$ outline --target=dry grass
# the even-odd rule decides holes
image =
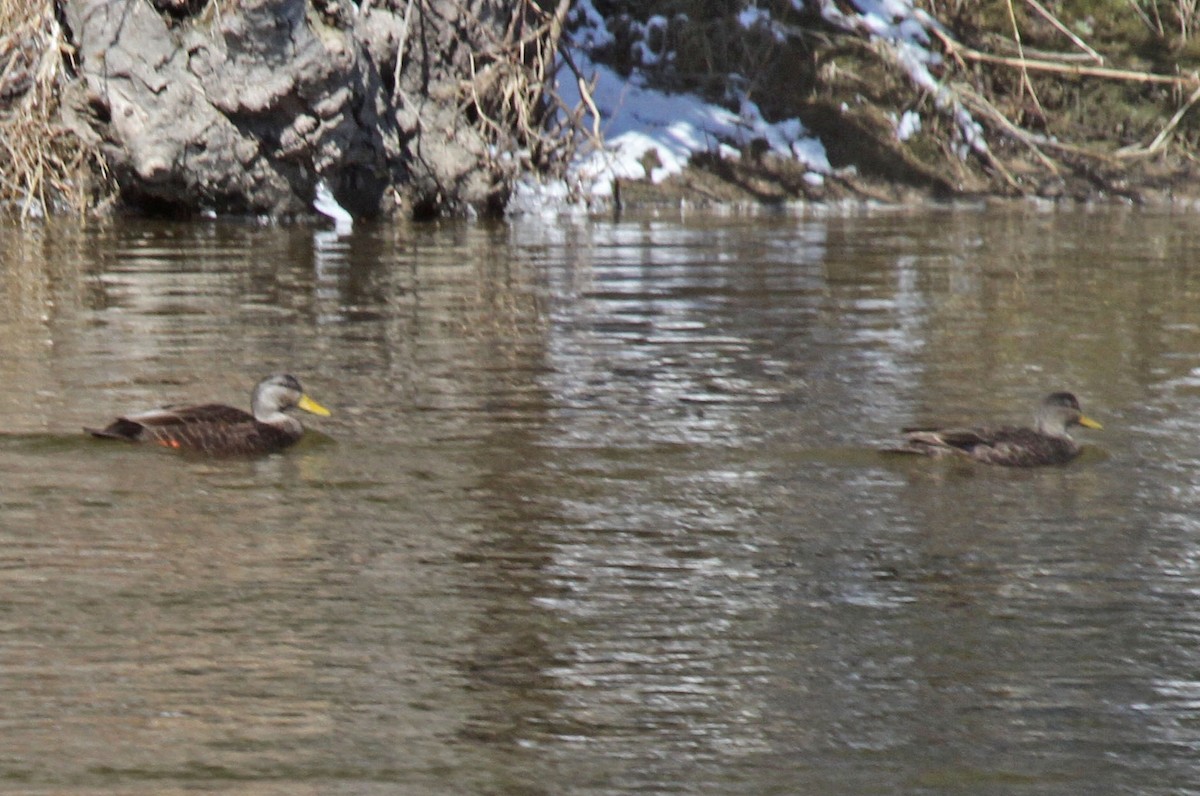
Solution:
[[[53,0],[0,0],[0,209],[26,219],[64,212],[83,214],[94,205],[93,174],[104,172],[100,158],[57,120],[61,87],[66,77],[63,70],[73,53],[57,19]]]
[[[480,34],[490,40],[484,64],[472,59],[470,80],[465,81],[463,93],[465,104],[485,137],[497,152],[520,152],[524,162],[495,160],[492,170],[508,177],[529,167],[552,174],[566,166],[580,142],[582,109],[568,108],[552,91],[560,44],[570,1],[559,0],[552,11],[547,11],[532,0],[522,0],[516,7],[509,28],[501,41],[480,25]],[[585,85],[583,95],[589,96]]]

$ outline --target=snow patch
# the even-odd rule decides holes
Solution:
[[[314,209],[334,221],[335,225],[335,230],[338,235],[348,235],[352,232],[354,220],[352,215],[342,206],[336,200],[324,179],[320,179],[317,184],[313,204]]]
[[[794,159],[819,175],[832,170],[821,142],[808,134],[798,118],[768,124],[757,105],[742,95],[737,112],[704,101],[692,94],[669,94],[648,87],[643,76],[635,71],[627,80],[608,67],[592,62],[588,54],[597,42],[611,43],[613,38],[590,0],[580,0],[572,12],[583,25],[573,33],[573,60],[582,74],[596,82],[590,93],[600,117],[597,124],[604,145],[585,147],[571,170],[572,176],[592,197],[611,195],[613,179],[648,179],[656,183],[682,171],[695,154],[710,152],[726,158],[736,158],[751,142],[762,141],[771,152]],[[564,66],[557,75],[557,91],[568,108],[582,102],[575,74]],[[766,11],[748,10],[738,18],[745,25],[771,21]],[[655,63],[669,54],[650,52],[644,46],[638,53],[644,63]],[[645,23],[646,30],[665,27],[666,20],[659,16]],[[594,121],[589,115],[583,122],[586,128]]]
[[[610,197],[614,181],[648,179],[656,183],[683,170],[693,156],[707,152],[728,160],[736,160],[751,143],[765,143],[767,150],[806,166],[806,181],[818,186],[832,170],[822,142],[808,133],[798,118],[768,124],[757,105],[743,95],[734,97],[736,112],[688,94],[668,94],[651,88],[637,69],[627,79],[591,59],[589,53],[617,42],[591,0],[577,0],[572,9],[571,60],[586,80],[595,82],[590,94],[600,119],[584,116],[583,127],[599,129],[602,141],[582,146],[568,178],[586,197]],[[943,60],[929,47],[932,30],[941,30],[939,23],[910,0],[852,0],[841,7],[827,0],[816,5],[830,24],[886,41],[914,84],[929,92],[938,106],[947,110],[957,123],[961,138],[960,156],[987,150],[982,128],[930,72]],[[566,189],[530,180],[517,188],[509,212],[535,212],[539,201],[560,211],[569,193]],[[576,72],[562,65],[556,77],[558,95],[567,108],[580,106],[581,99]],[[778,38],[783,30],[767,9],[751,6],[738,13],[737,23],[745,28],[765,26]],[[896,123],[896,137],[903,142],[920,131],[920,116],[909,110]],[[651,51],[647,35],[634,54],[647,66],[671,59],[672,53]],[[656,16],[639,26],[643,32],[665,33],[669,21]],[[794,8],[803,9],[807,0],[790,0]]]
[[[919,114],[912,110],[908,110],[903,113],[896,124],[896,136],[899,141],[903,142],[908,140],[919,132],[921,128],[921,122]]]

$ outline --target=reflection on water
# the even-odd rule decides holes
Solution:
[[[1192,218],[1119,209],[1045,213],[1015,208],[941,208],[901,213],[379,227],[344,236],[237,223],[0,229],[0,560],[5,598],[0,602],[0,776],[9,790],[161,793],[220,786],[248,793],[882,793],[1178,793],[1194,786],[1200,733],[1191,710],[1200,691],[1200,557],[1195,516],[1200,496],[1200,277],[1190,263],[1200,230]],[[311,433],[291,452],[259,460],[208,462],[85,439],[79,427],[164,401],[218,400],[244,406],[260,376],[291,370],[335,415],[304,419]],[[900,425],[937,419],[1022,421],[1050,389],[1073,389],[1107,430],[1080,434],[1092,448],[1069,468],[1010,471],[878,455]]]

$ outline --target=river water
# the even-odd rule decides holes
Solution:
[[[1180,212],[963,206],[904,211],[646,216],[619,220],[368,226],[341,240],[309,227],[142,222],[0,229],[0,792],[320,794],[1179,794],[1200,789],[1200,218]],[[86,438],[79,427],[166,402],[218,400],[243,406],[260,376],[291,371],[334,416],[303,418],[310,433],[291,451],[257,460],[203,460]],[[1026,421],[1042,394],[1072,389],[1104,431],[1080,430],[1086,453],[1069,467],[1019,471],[880,455],[900,426],[940,419]]]

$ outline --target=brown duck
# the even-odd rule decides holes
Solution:
[[[889,451],[933,456],[958,455],[983,463],[1014,467],[1027,467],[1068,463],[1080,454],[1081,447],[1068,433],[1068,428],[1076,425],[1094,429],[1102,428],[1101,424],[1083,414],[1076,396],[1068,392],[1057,392],[1049,395],[1041,402],[1036,413],[1034,428],[1009,426],[954,428],[904,428],[904,444]]]
[[[301,423],[285,411],[294,407],[322,416],[330,416],[330,411],[307,396],[295,377],[285,374],[272,376],[262,381],[254,388],[251,401],[252,414],[223,404],[208,404],[192,406],[172,406],[120,417],[102,429],[84,428],[93,436],[139,443],[151,443],[169,448],[211,455],[257,455],[281,450],[297,442],[305,432]]]

